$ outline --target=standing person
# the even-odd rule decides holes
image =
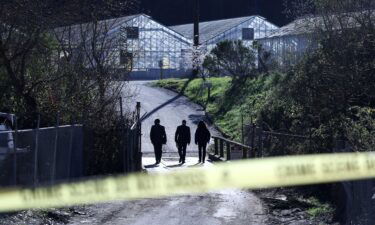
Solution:
[[[189,145],[191,141],[191,136],[190,129],[187,125],[186,127],[186,120],[182,120],[182,125],[178,126],[176,131],[175,134],[175,140],[178,150],[178,152],[180,157],[179,162],[180,163],[184,164],[185,163],[186,151],[187,145]]]
[[[164,126],[161,126],[160,124],[160,120],[158,119],[157,118],[154,122],[154,124],[151,129],[150,136],[151,141],[154,147],[154,150],[156,162],[155,164],[159,164],[161,162],[162,154],[162,145],[165,144],[166,144],[167,140],[166,134]]]
[[[205,163],[206,151],[207,144],[209,143],[211,136],[210,132],[209,131],[206,126],[206,124],[202,121],[201,120],[198,124],[198,126],[195,133],[195,144],[199,145],[198,146],[199,154],[199,163]]]

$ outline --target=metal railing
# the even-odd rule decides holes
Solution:
[[[221,159],[228,160],[242,159],[251,158],[255,156],[253,151],[251,151],[251,147],[231,140],[221,137],[215,136],[211,136],[214,140],[214,152],[215,156]]]
[[[141,141],[142,131],[142,120],[144,116],[140,116],[141,103],[137,101],[135,114],[134,116],[135,121],[132,126],[128,129],[125,129],[124,137],[125,141],[126,144],[124,145],[125,151],[123,155],[124,159],[123,158],[124,171],[127,172],[131,172],[140,171],[142,168],[142,145]]]
[[[307,150],[313,154],[313,140],[310,134],[305,135],[299,134],[290,133],[275,131],[271,131],[265,130],[261,127],[255,124],[245,125],[245,132],[244,143],[248,144],[255,153],[256,151],[256,157],[264,157],[301,154]]]

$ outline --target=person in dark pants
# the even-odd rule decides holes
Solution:
[[[190,129],[187,125],[186,127],[186,122],[184,119],[182,122],[182,125],[178,126],[176,131],[175,134],[175,140],[178,150],[178,152],[180,157],[179,162],[180,163],[185,164],[186,152],[187,145],[189,145],[191,141],[191,136]]]
[[[195,144],[199,145],[198,146],[199,154],[199,163],[203,163],[205,162],[206,152],[206,148],[208,143],[209,143],[211,136],[211,135],[204,122],[202,121],[201,120],[198,124],[198,126],[195,133]]]
[[[155,164],[159,164],[161,162],[162,154],[162,145],[165,144],[166,144],[167,140],[166,134],[164,126],[161,126],[160,124],[160,120],[158,119],[157,118],[154,122],[154,124],[151,129],[150,136],[151,141],[154,147],[155,156],[156,162]]]

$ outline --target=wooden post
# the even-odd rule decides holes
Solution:
[[[214,153],[215,155],[219,155],[218,143],[218,139],[216,138],[214,138],[215,148],[215,152]]]
[[[226,142],[227,154],[227,160],[231,160],[231,146],[229,142]]]
[[[246,159],[247,157],[247,151],[248,149],[244,147],[240,147],[242,148],[243,155],[243,159]]]
[[[224,157],[224,141],[222,140],[220,140],[220,157]]]

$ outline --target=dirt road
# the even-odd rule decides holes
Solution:
[[[126,202],[118,202],[94,205],[87,207],[88,214],[77,216],[72,218],[70,224],[112,224],[159,225],[174,225],[178,224],[185,225],[221,225],[227,224],[246,225],[251,224],[258,225],[265,224],[266,216],[260,200],[253,194],[249,192],[240,190],[223,190],[223,191],[197,195],[189,195],[158,199],[148,199]],[[196,146],[193,144],[189,146],[188,150],[190,153],[187,159],[187,163],[183,166],[178,165],[178,158],[173,140],[176,127],[180,124],[182,119],[186,119],[193,132],[196,128],[196,124],[199,120],[204,119],[204,113],[201,107],[188,101],[185,97],[176,98],[176,94],[172,92],[161,89],[148,86],[146,82],[135,82],[131,84],[138,88],[138,99],[142,104],[142,111],[152,112],[151,114],[143,123],[143,138],[142,142],[144,155],[143,164],[147,166],[148,171],[152,173],[156,173],[196,166],[202,166],[197,164]],[[153,150],[152,146],[149,140],[149,130],[155,118],[160,118],[162,124],[166,127],[167,134],[169,139],[165,151],[169,153],[165,155],[160,166],[154,167]],[[207,162],[204,167],[215,166],[209,162]],[[210,128],[212,133],[218,133],[211,126]]]

